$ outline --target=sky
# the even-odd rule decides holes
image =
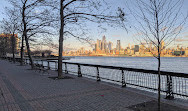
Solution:
[[[117,27],[113,27],[105,26],[107,30],[106,31],[102,31],[96,27],[96,25],[89,22],[86,22],[87,26],[89,26],[90,32],[89,37],[92,38],[93,42],[96,42],[97,39],[102,39],[102,36],[106,35],[107,42],[111,41],[112,43],[113,41],[113,46],[115,49],[117,40],[120,40],[122,48],[123,48],[127,47],[129,43],[132,45],[136,45],[137,43],[137,42],[134,38],[137,32],[133,29],[132,25],[136,23],[135,21],[128,10],[126,6],[126,2],[133,2],[136,0],[108,0],[109,6],[111,6],[111,10],[117,10],[117,7],[120,7],[124,9],[126,16],[127,22],[125,22],[125,25],[128,31],[128,32],[123,28]],[[67,38],[64,43],[65,47],[68,47],[72,49],[79,49],[80,47],[84,47],[89,50],[93,50],[92,49],[89,44],[80,42],[74,38],[70,37],[71,38]],[[180,36],[178,40],[175,42],[173,42],[174,45],[181,44],[185,47],[188,47],[188,24],[185,24],[184,28],[182,32],[179,36]],[[4,7],[6,7],[10,6],[6,0],[0,0],[0,22],[4,17],[5,19],[5,15],[3,14],[4,10]],[[182,8],[182,13],[184,14],[188,13],[188,0],[184,0],[184,2]],[[58,43],[58,37],[54,37],[54,42],[57,43]],[[135,7],[131,5],[130,3],[130,7]]]

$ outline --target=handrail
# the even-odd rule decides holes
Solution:
[[[115,66],[101,65],[90,64],[80,63],[66,62],[62,62],[64,63],[77,65],[88,66],[98,67],[103,68],[114,69],[123,70],[137,72],[149,73],[154,74],[158,74],[158,71],[154,70],[143,69],[135,68],[131,68],[123,67]],[[161,75],[167,75],[171,76],[180,77],[188,78],[188,74],[184,73],[175,72],[161,71],[160,70]],[[50,62],[58,62],[56,61],[47,61]]]
[[[96,78],[97,81],[101,81],[101,79],[105,80],[109,80],[114,82],[118,82],[122,84],[122,87],[126,87],[126,84],[129,85],[148,89],[157,90],[157,81],[158,81],[157,77],[158,71],[154,70],[141,69],[137,68],[133,68],[114,66],[102,65],[90,64],[82,63],[64,62],[63,60],[64,67],[65,69],[63,70],[67,75],[70,71],[70,74],[74,73],[78,74],[78,77],[82,77],[82,75],[89,77],[89,76],[92,77]],[[166,98],[169,99],[173,99],[174,97],[173,95],[184,97],[188,97],[188,87],[186,83],[187,83],[188,79],[188,74],[184,73],[175,72],[161,71],[160,70],[161,76],[161,92],[165,92],[166,94]],[[105,76],[105,72],[101,72],[103,70],[99,70],[99,68],[106,68],[106,70],[110,69],[114,69],[120,71],[122,71],[117,73],[121,75],[119,76],[118,74],[118,79],[116,78],[110,78],[110,74],[106,77],[103,76],[103,73],[104,73]],[[37,64],[40,60],[43,67],[44,66],[43,62],[47,61],[46,67],[49,69],[54,69],[54,67],[50,67],[50,63],[52,62],[55,63],[55,70],[58,70],[57,66],[58,62],[59,61],[46,60],[34,59],[33,61],[37,62]],[[87,70],[83,70],[83,67],[81,66],[86,66],[93,67],[96,72],[88,73]],[[28,58],[25,58],[24,61],[27,65],[29,63]],[[73,69],[74,70],[67,70],[73,66],[67,64],[70,64],[75,65]],[[12,59],[10,58],[6,58],[10,60]],[[18,57],[18,61],[20,61],[20,60]],[[113,73],[114,74],[116,75],[117,74]],[[135,75],[136,73],[136,77]]]

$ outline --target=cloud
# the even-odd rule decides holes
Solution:
[[[188,38],[188,35],[183,36],[186,38]]]
[[[184,32],[181,34],[188,35],[188,32]]]
[[[141,32],[140,32],[133,34],[132,38],[133,37],[134,37],[144,34]]]
[[[183,29],[183,26],[179,26],[175,28],[173,32],[176,33],[177,33]]]
[[[163,31],[164,31],[168,28],[166,27],[164,27],[160,30]]]
[[[179,42],[181,42],[188,41],[188,39],[177,39],[174,41]]]

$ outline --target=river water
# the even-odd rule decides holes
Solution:
[[[158,60],[156,58],[152,57],[75,57],[65,61],[70,62],[82,63],[93,64],[104,65],[117,66],[133,68],[149,69],[153,70],[157,70],[158,66]],[[162,57],[161,60],[161,69],[162,71],[179,72],[184,73],[188,73],[188,58],[186,57]]]

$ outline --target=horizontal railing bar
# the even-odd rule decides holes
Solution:
[[[86,74],[83,74],[82,72],[82,75],[84,75],[92,77],[97,77],[95,76],[90,75]]]
[[[137,72],[151,74],[158,74],[158,71],[154,70],[141,69],[133,68],[121,67],[117,66],[113,66],[99,65],[92,64],[78,63],[68,62],[64,62],[62,63],[67,64],[78,65],[79,67],[82,66],[86,66],[100,68],[114,69],[119,70],[129,71],[133,72]],[[171,79],[171,75],[173,77],[177,77],[188,78],[188,74],[184,73],[173,72],[161,71],[161,75],[166,75],[168,77],[169,75]],[[126,84],[139,87],[148,89],[155,90],[156,92],[157,88],[154,88],[149,86],[139,85],[140,84],[126,82],[125,84]],[[173,92],[171,93],[179,96],[181,96],[188,97],[187,92],[186,94],[184,93],[179,93],[176,91],[177,92]],[[118,80],[108,79],[110,78],[99,77],[102,79],[111,81],[116,82],[122,83],[122,81]],[[44,61],[48,62],[48,64],[51,62],[53,62],[57,64],[57,61],[46,60],[34,59],[34,61]],[[97,76],[96,74],[96,76],[88,74],[83,74],[82,72],[82,75],[84,75],[96,78]],[[79,72],[71,71],[70,71],[68,72],[77,74]],[[167,91],[161,90],[161,92],[164,92],[168,93],[168,89]],[[44,68],[48,68],[50,66],[43,66]],[[23,59],[27,61],[29,59],[27,58]],[[65,70],[64,70],[62,71],[67,71]],[[56,69],[55,67],[54,69]],[[19,61],[19,58],[18,59]],[[52,67],[51,68],[52,70]]]
[[[135,72],[149,73],[152,74],[158,74],[158,71],[154,70],[141,69],[135,68],[128,68],[124,67],[112,66],[98,65],[90,64],[78,63],[66,62],[62,62],[64,63],[76,65],[88,66],[97,67],[103,68],[114,69],[123,70]],[[177,77],[181,77],[188,78],[188,74],[184,73],[174,72],[160,71],[161,75],[168,75]],[[55,61],[47,61],[50,62],[57,62]]]
[[[188,95],[176,93],[172,93],[180,96],[183,96],[188,97]]]
[[[126,83],[126,84],[135,86],[148,89],[155,90],[159,90],[154,88],[153,88],[140,85],[130,83]],[[166,92],[167,91],[161,90],[162,92]]]
[[[122,82],[120,81],[111,79],[100,77],[101,79],[108,80],[116,82]]]

